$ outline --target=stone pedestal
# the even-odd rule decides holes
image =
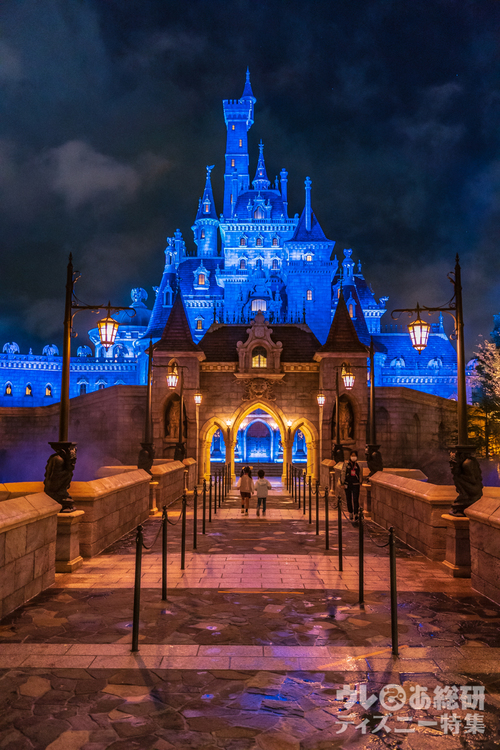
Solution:
[[[57,573],[70,573],[79,568],[83,563],[83,559],[80,555],[79,525],[82,518],[85,514],[83,510],[76,510],[69,513],[58,513],[57,521],[56,557],[55,564]]]
[[[442,514],[441,517],[446,523],[446,554],[445,559],[442,563],[443,567],[454,577],[463,578],[469,578],[471,575],[471,562],[469,532],[469,519],[465,517],[459,517],[448,514]]]
[[[360,505],[364,510],[364,518],[367,520],[371,520],[371,485],[367,483],[362,483],[360,489]]]
[[[158,511],[156,495],[157,497],[157,490],[159,482],[155,481],[150,481],[149,498],[149,515],[155,515]]]

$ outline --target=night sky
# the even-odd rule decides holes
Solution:
[[[312,207],[338,254],[351,247],[377,297],[389,295],[389,307],[445,304],[453,292],[446,276],[458,251],[462,259],[467,350],[470,356],[479,334],[488,335],[500,306],[500,3],[496,0],[182,0],[3,0],[0,10],[0,237],[1,248],[0,343],[16,340],[25,354],[31,345],[37,354],[46,343],[61,345],[65,268],[69,251],[82,277],[76,288],[83,302],[128,304],[130,287],[143,286],[154,301],[152,286],[160,284],[166,239],[179,226],[189,247],[194,248],[191,229],[208,164],[216,164],[212,174],[218,213],[222,208],[225,131],[221,99],[240,97],[248,64],[257,105],[250,137],[251,180],[255,171],[258,141],[264,139],[267,171],[272,182],[283,166],[289,170],[289,214],[303,211],[305,175],[312,177]],[[82,345],[91,320],[81,317],[75,320]]]

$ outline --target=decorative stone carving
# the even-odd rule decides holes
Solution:
[[[473,448],[469,446],[456,446],[450,453],[450,465],[455,486],[459,494],[452,505],[451,514],[455,516],[464,516],[464,510],[481,498],[483,488],[481,471],[478,461],[472,454]]]
[[[271,337],[272,330],[262,312],[258,311],[250,326],[247,330],[248,338],[246,342],[241,341],[237,342],[237,348],[239,359],[239,372],[251,372],[255,370],[252,366],[252,353],[254,348],[259,346],[266,350],[267,357],[266,366],[261,369],[274,374],[280,372],[280,361],[282,350],[282,343],[273,341]]]
[[[45,471],[44,486],[45,493],[62,505],[62,512],[70,512],[74,511],[73,503],[68,492],[71,483],[76,462],[76,458],[77,448],[76,444],[68,441],[61,441],[48,443],[55,452],[49,457]]]
[[[151,443],[141,443],[141,448],[138,459],[138,468],[146,471],[150,474],[152,474],[151,469],[155,456],[155,446]]]
[[[383,462],[381,454],[379,450],[380,446],[378,445],[366,445],[365,455],[369,471],[368,480],[378,471],[383,471]]]
[[[276,397],[274,393],[274,388],[275,382],[261,378],[253,378],[255,379],[245,381],[244,388],[243,400],[247,401],[257,399],[265,399],[269,401],[275,401]]]

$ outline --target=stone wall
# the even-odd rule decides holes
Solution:
[[[28,496],[7,499],[0,503],[0,618],[2,618],[53,584],[55,579],[55,560],[57,525],[57,516],[61,506],[42,492]]]
[[[149,517],[149,485],[151,478],[147,472],[138,469],[133,471],[87,482],[72,482],[70,492],[76,509],[86,511],[80,523],[80,554],[84,557],[92,557],[108,547],[112,543],[133,529]]]
[[[484,494],[481,499],[468,508],[465,512],[469,519],[470,526],[471,568],[471,582],[474,589],[500,605],[500,488],[489,487],[484,489]]]
[[[185,476],[187,480],[187,489],[191,490],[195,487],[196,473],[196,462],[189,458],[181,462],[168,459],[164,460],[156,460],[151,468],[152,480],[157,483],[155,492],[156,500],[156,506],[160,509],[165,505],[169,505],[181,497],[184,490]],[[138,471],[136,466],[105,466],[98,469],[95,475],[97,479]]]
[[[384,471],[376,473],[371,479],[371,510],[373,521],[387,529],[392,525],[398,537],[412,547],[433,560],[444,560],[446,551],[446,525],[441,516],[449,511],[456,496],[455,486],[439,486],[409,478],[389,474]]]
[[[119,385],[70,399],[69,439],[78,443],[78,457],[74,479],[82,479],[95,475],[96,469],[104,464],[136,464],[144,429],[146,386],[137,386]],[[43,478],[47,460],[52,451],[47,442],[58,440],[59,403],[48,406],[28,408],[14,407],[0,407],[0,481],[29,481]]]
[[[381,446],[384,465],[391,466],[421,469],[432,483],[449,484],[451,480],[447,447],[456,442],[457,414],[457,402],[403,387],[376,387],[376,398],[377,441]]]

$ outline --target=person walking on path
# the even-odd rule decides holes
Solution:
[[[345,462],[342,469],[341,478],[345,491],[348,512],[351,521],[357,520],[359,509],[359,499],[361,479],[361,470],[358,461],[358,455],[356,451],[352,451],[349,460]]]
[[[264,516],[266,513],[266,503],[268,492],[272,487],[271,483],[265,478],[265,472],[261,468],[258,472],[258,478],[255,484],[257,495],[257,516],[260,516],[260,507],[262,502],[263,514]]]
[[[255,486],[251,477],[251,472],[250,467],[244,467],[243,473],[236,486],[240,491],[242,504],[241,513],[247,515],[248,515],[249,505],[250,499],[255,490]]]

